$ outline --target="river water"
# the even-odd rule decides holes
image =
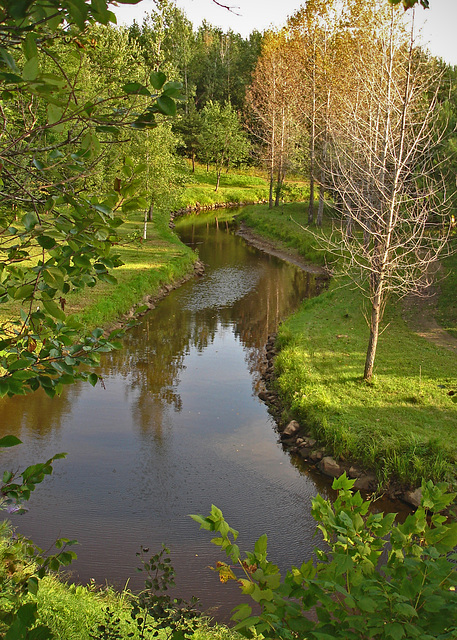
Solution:
[[[240,532],[239,547],[250,549],[257,536],[268,533],[270,557],[283,568],[309,558],[315,543],[315,524],[310,515],[311,498],[317,493],[316,481],[281,449],[272,417],[257,396],[261,383],[259,370],[266,338],[305,298],[315,293],[314,275],[248,246],[230,227],[207,216],[184,221],[178,229],[183,241],[196,248],[207,267],[204,277],[191,280],[165,298],[125,337],[123,350],[104,356],[101,366],[105,387],[80,384],[65,388],[61,397],[50,400],[43,392],[2,401],[2,434],[13,433],[25,444],[2,453],[2,468],[20,468],[65,450],[68,459],[56,462],[55,471],[33,494],[28,514],[13,517],[18,530],[46,549],[59,536],[78,539],[78,559],[72,568],[72,580],[114,583],[118,587],[141,588],[143,578],[135,571],[140,544],[156,553],[164,542],[171,548],[173,564],[177,571],[177,592],[187,597],[200,596],[204,608],[223,621],[239,599],[235,584],[219,585],[217,575],[207,568],[222,556],[188,514],[209,512],[212,502],[222,509],[227,521]],[[320,492],[327,496],[328,483],[321,479]]]

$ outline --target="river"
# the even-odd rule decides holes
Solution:
[[[30,502],[30,512],[13,518],[15,527],[45,549],[59,536],[78,539],[78,559],[72,567],[72,580],[108,582],[138,590],[143,580],[135,571],[140,544],[156,553],[164,541],[171,549],[172,562],[177,571],[177,591],[186,597],[200,596],[203,608],[222,620],[238,600],[235,584],[219,585],[218,576],[207,568],[221,557],[207,532],[201,532],[187,514],[209,512],[212,502],[221,508],[230,524],[240,531],[239,546],[249,549],[257,537],[267,532],[271,558],[283,568],[309,558],[315,543],[315,524],[310,515],[311,498],[317,493],[316,481],[284,452],[279,443],[274,421],[257,395],[261,384],[260,369],[264,344],[281,319],[293,312],[303,299],[315,293],[314,275],[247,245],[226,222],[217,224],[212,216],[184,220],[177,228],[183,241],[197,249],[207,268],[203,277],[190,280],[159,303],[125,338],[122,350],[105,356],[100,366],[105,385],[76,384],[52,400],[42,393],[2,400],[2,434],[13,433],[25,444],[2,453],[3,468],[20,468],[62,451],[68,452],[66,460],[56,462],[54,474],[37,489]],[[328,482],[322,480],[319,491],[327,496]]]

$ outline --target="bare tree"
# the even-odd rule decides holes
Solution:
[[[381,321],[387,297],[394,293],[401,296],[411,292],[422,293],[430,279],[430,266],[447,246],[449,212],[447,208],[444,181],[439,182],[433,162],[435,149],[440,140],[435,127],[437,90],[439,86],[433,67],[414,46],[413,31],[408,38],[398,21],[398,12],[392,7],[388,23],[385,11],[377,13],[376,38],[368,50],[361,51],[352,69],[358,91],[341,96],[340,103],[345,109],[345,115],[333,114],[328,124],[330,138],[327,169],[339,200],[344,204],[346,215],[330,237],[327,248],[340,257],[343,270],[368,296],[370,308],[368,320],[370,333],[363,377],[368,380],[372,377]]]
[[[278,205],[282,186],[287,168],[290,163],[291,151],[294,144],[294,135],[293,106],[296,102],[298,89],[293,67],[290,63],[291,57],[290,42],[285,31],[271,32],[265,35],[261,52],[253,77],[252,83],[247,93],[246,100],[251,131],[261,143],[270,178],[269,206]],[[274,199],[275,180],[276,182],[276,194]]]

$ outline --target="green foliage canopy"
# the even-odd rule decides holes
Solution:
[[[108,341],[100,328],[85,336],[81,326],[65,313],[66,294],[73,289],[95,285],[98,280],[114,281],[109,271],[121,263],[113,248],[122,214],[148,205],[136,187],[134,163],[127,158],[119,173],[101,188],[91,190],[91,177],[117,141],[122,130],[154,128],[158,114],[173,115],[176,111],[175,98],[180,91],[177,83],[167,83],[163,72],[151,72],[146,83],[136,78],[123,77],[122,83],[99,93],[94,85],[92,95],[81,83],[85,54],[94,42],[92,31],[83,31],[92,21],[106,24],[116,19],[107,7],[107,0],[3,2],[0,12],[0,83],[2,131],[0,139],[0,304],[20,310],[16,317],[0,327],[0,396],[22,393],[42,387],[50,397],[77,378],[88,378],[93,385],[97,380],[97,374],[79,371],[80,365],[94,365],[100,353],[116,346],[115,335]]]

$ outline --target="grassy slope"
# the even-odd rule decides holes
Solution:
[[[38,592],[38,609],[41,622],[49,626],[58,640],[89,640],[93,638],[130,638],[134,640],[140,638],[137,628],[131,617],[131,608],[129,604],[132,595],[127,592],[119,593],[110,588],[99,590],[93,588],[68,584],[53,577],[46,577],[40,584]],[[223,625],[209,626],[207,619],[202,618],[192,640],[239,640],[240,636]],[[146,632],[143,639],[148,640],[155,638],[159,640],[166,640],[168,636],[167,631],[158,631],[158,635]],[[95,635],[100,624],[106,626],[106,635],[99,631],[99,635]]]
[[[66,312],[75,314],[90,328],[109,324],[128,311],[146,295],[155,295],[164,284],[175,282],[192,271],[196,256],[189,248],[181,243],[179,239],[168,226],[168,215],[164,216],[157,215],[154,222],[148,224],[147,242],[136,239],[143,234],[143,223],[141,214],[133,214],[119,230],[125,242],[115,247],[115,251],[120,254],[124,264],[111,272],[116,276],[117,284],[109,284],[101,281],[93,288],[87,288],[66,295]],[[0,310],[0,322],[4,322],[20,312],[17,307],[10,303],[2,306]]]
[[[114,285],[100,282],[93,290],[88,288],[67,297],[68,310],[76,314],[90,327],[104,325],[126,312],[146,295],[155,295],[162,285],[175,281],[192,271],[196,255],[186,246],[182,244],[178,238],[168,227],[168,216],[162,217],[157,216],[155,222],[148,225],[147,242],[137,240],[117,247],[124,264],[113,272],[118,282]],[[140,215],[135,215],[121,228],[126,239],[143,230],[143,224]]]
[[[305,302],[300,311],[281,326],[279,340],[282,350],[277,360],[279,389],[292,416],[310,425],[315,435],[328,446],[335,456],[358,461],[367,467],[376,469],[380,480],[385,481],[394,475],[403,482],[416,484],[422,476],[438,479],[455,477],[457,407],[447,392],[457,389],[457,364],[455,354],[436,347],[411,332],[403,321],[401,304],[390,304],[384,319],[385,331],[380,338],[373,384],[366,384],[362,379],[364,361],[368,338],[368,329],[363,313],[364,297],[344,282],[335,282],[318,298]],[[270,212],[266,207],[251,207],[243,217],[249,226],[273,239],[280,239],[291,248],[299,248],[302,255],[315,260],[315,239],[289,220],[289,213],[297,216],[297,205],[286,205],[282,210]],[[445,302],[442,306],[448,314],[448,326],[457,327],[457,316]],[[318,252],[321,263],[325,256]]]
[[[203,206],[219,203],[234,203],[267,201],[269,196],[269,182],[264,173],[253,169],[247,170],[242,173],[236,173],[232,171],[228,173],[222,172],[219,189],[215,193],[216,179],[215,171],[210,167],[208,173],[205,167],[197,164],[194,173],[189,173],[186,180],[186,189],[182,199],[183,207],[194,206],[198,203]],[[295,180],[287,183],[284,189],[284,198],[288,201],[292,201],[306,198],[310,190],[304,181]]]

